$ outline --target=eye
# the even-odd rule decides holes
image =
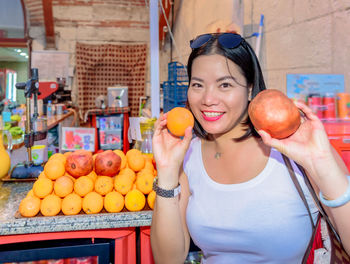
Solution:
[[[234,86],[232,84],[228,82],[223,82],[225,83],[221,83],[220,86],[222,88],[230,88]]]
[[[199,88],[203,87],[200,83],[194,82],[192,83],[191,83],[190,87],[195,88]]]

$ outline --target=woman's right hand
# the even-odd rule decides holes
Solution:
[[[160,115],[155,125],[155,129],[152,141],[152,147],[153,153],[157,166],[157,171],[164,176],[167,175],[174,174],[168,172],[174,171],[178,175],[187,150],[190,144],[192,137],[192,127],[188,127],[185,132],[185,136],[182,139],[173,135],[168,131],[167,126],[167,113]]]

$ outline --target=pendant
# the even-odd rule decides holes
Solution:
[[[221,153],[220,152],[216,152],[214,156],[215,159],[219,159],[221,157]]]

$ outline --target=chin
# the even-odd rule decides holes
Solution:
[[[223,129],[216,128],[212,128],[204,127],[202,128],[209,134],[214,136],[216,135],[220,135],[225,133],[228,132],[223,130]]]

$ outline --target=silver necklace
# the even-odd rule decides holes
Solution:
[[[221,158],[222,153],[220,152],[216,152],[214,156],[215,159],[217,159]]]

